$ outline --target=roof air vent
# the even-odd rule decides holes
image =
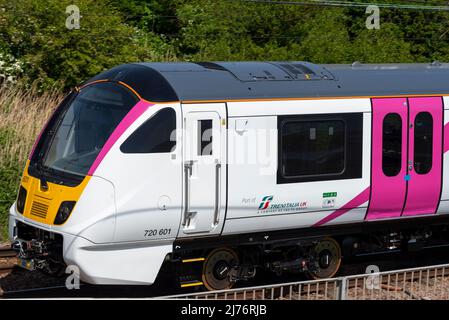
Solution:
[[[217,70],[222,71],[228,71],[227,69],[215,63],[211,62],[197,62],[196,64],[201,66],[207,69]]]
[[[323,79],[333,79],[332,75],[321,67],[311,64],[302,63],[298,62],[280,62],[278,63],[273,63],[277,66],[288,73],[293,79],[298,80]]]

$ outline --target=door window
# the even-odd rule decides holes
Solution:
[[[432,166],[433,124],[433,120],[432,115],[428,112],[421,112],[416,115],[414,126],[414,168],[416,173],[421,174],[426,174],[431,170]]]
[[[203,156],[212,155],[213,153],[212,142],[213,137],[212,128],[212,124],[214,122],[210,119],[206,119],[208,120],[198,120],[198,135],[197,133],[198,140],[197,147],[198,145],[198,150],[197,152],[198,156]]]
[[[402,148],[402,120],[399,114],[395,113],[389,113],[384,117],[382,129],[382,169],[384,174],[389,177],[396,176],[401,170]]]

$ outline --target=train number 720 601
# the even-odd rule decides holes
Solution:
[[[170,235],[171,233],[171,228],[165,228],[161,229],[148,229],[144,230],[144,236],[147,237],[151,237],[159,235],[159,236],[163,236]]]

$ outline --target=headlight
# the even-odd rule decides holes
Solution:
[[[16,205],[17,211],[22,214],[23,214],[26,202],[27,193],[26,189],[21,186],[20,186],[17,200]]]
[[[54,222],[55,225],[61,225],[66,222],[66,221],[69,217],[76,203],[75,201],[63,201],[60,206]]]

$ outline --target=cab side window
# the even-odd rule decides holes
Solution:
[[[175,133],[176,127],[176,114],[173,108],[164,108],[159,111],[139,127],[135,132],[130,135],[124,143],[120,146],[120,150],[124,153],[168,153],[173,151],[176,145],[176,137]]]

